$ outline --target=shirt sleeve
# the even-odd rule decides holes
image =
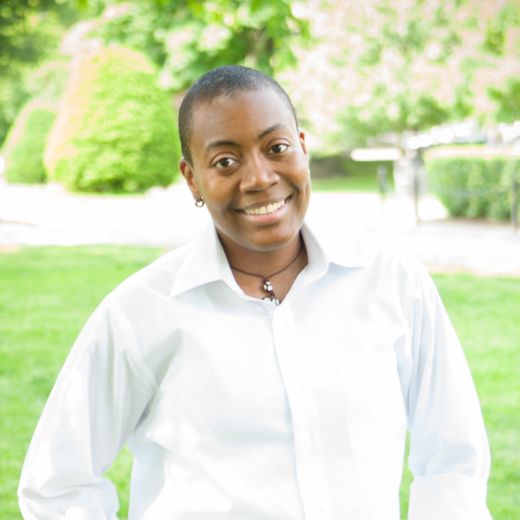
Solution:
[[[491,520],[486,504],[486,491],[490,462],[488,443],[478,399],[468,366],[458,339],[432,280],[421,266],[417,266],[412,305],[412,331],[411,374],[408,392],[408,425],[410,433],[409,464],[414,477],[410,492],[408,520]]]
[[[136,355],[136,342],[125,318],[117,313],[105,300],[88,321],[75,343],[63,367],[46,404],[30,445],[22,472],[18,492],[20,509],[25,520],[43,520],[66,519],[71,520],[116,519],[119,505],[115,486],[102,475],[110,466],[138,422],[148,402],[153,384]]]

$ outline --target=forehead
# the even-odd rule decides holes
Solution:
[[[272,89],[263,89],[261,90],[239,91],[230,95],[219,96],[210,101],[202,101],[195,106],[192,113],[191,136],[192,145],[203,145],[208,139],[226,137],[218,134],[231,134],[243,136],[260,131],[275,125],[282,125],[292,129],[296,129],[296,121],[286,100],[278,93]]]

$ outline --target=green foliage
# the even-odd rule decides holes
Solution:
[[[60,58],[43,62],[34,68],[26,67],[10,68],[6,73],[0,76],[0,143],[4,141],[8,131],[23,106],[32,98],[37,98],[53,104],[60,100],[68,74],[68,61]]]
[[[470,152],[465,152],[465,147],[460,147],[460,155],[448,157],[437,157],[433,154],[427,155],[425,163],[430,188],[438,196],[452,216],[464,216],[470,218],[488,218],[494,220],[505,220],[511,218],[511,209],[513,174],[520,175],[520,160],[507,157],[488,157],[476,156]]]
[[[442,3],[431,12],[431,4],[412,2],[393,2],[389,0],[378,0],[373,3],[373,8],[365,18],[355,19],[348,29],[359,37],[362,51],[352,65],[356,76],[365,79],[361,84],[366,94],[361,102],[355,102],[346,107],[338,117],[342,129],[340,138],[347,148],[365,145],[369,138],[390,132],[401,133],[407,130],[418,131],[449,120],[455,110],[467,112],[469,106],[461,103],[460,96],[448,101],[441,99],[430,85],[417,87],[418,81],[414,76],[421,67],[442,69],[453,50],[462,43],[451,16],[459,9],[453,2]],[[437,52],[429,56],[429,45],[435,45]]]
[[[346,29],[354,45],[345,48],[345,66],[349,71],[351,91],[342,110],[338,110],[339,131],[333,140],[347,148],[366,145],[375,137],[390,133],[401,134],[406,131],[419,131],[450,121],[464,119],[473,115],[491,123],[494,118],[490,111],[489,95],[493,98],[499,107],[496,114],[499,121],[511,121],[519,118],[519,83],[514,74],[518,51],[520,18],[517,0],[504,0],[499,8],[482,16],[475,9],[477,2],[463,2],[456,0],[440,2],[405,0],[371,0],[365,9],[352,10],[351,22]],[[495,86],[502,85],[510,78],[506,88]]]
[[[502,89],[494,87],[489,88],[488,92],[490,97],[495,103],[497,107],[495,114],[495,119],[500,122],[512,123],[515,121],[520,119],[520,80],[516,78],[511,78]]]
[[[4,141],[8,132],[20,110],[30,97],[25,84],[26,71],[16,70],[3,71],[0,75],[0,142]]]
[[[389,161],[355,161],[348,157],[336,155],[319,157],[313,156],[310,164],[312,180],[312,187],[314,191],[352,191],[375,192],[380,191],[379,180],[379,169],[383,168],[386,175],[386,181],[385,190],[389,191],[393,190],[393,162]]]
[[[464,188],[467,184],[468,172],[467,163],[466,159],[455,158],[451,159],[444,159],[426,160],[425,165],[428,176],[430,189],[437,194],[452,216],[461,216],[465,215],[468,205],[468,198],[465,192]]]
[[[143,55],[131,50],[115,46],[97,51],[85,57],[78,65],[69,82],[58,117],[49,137],[45,158],[45,163],[50,178],[62,182],[72,190],[98,192],[137,192],[156,185],[166,186],[173,182],[180,154],[174,112],[167,94],[158,87],[154,68]]]
[[[55,54],[66,27],[78,19],[82,13],[76,9],[76,3],[57,0],[0,0],[0,143],[4,140],[8,130],[22,106],[31,98],[35,96],[41,97],[40,92],[33,92],[32,71],[43,62]]]
[[[495,16],[487,20],[484,32],[484,38],[482,44],[483,49],[487,52],[493,55],[500,56],[504,54],[507,41],[507,35],[509,28],[520,27],[520,12],[517,0],[506,0],[496,11]]]
[[[361,107],[349,106],[338,117],[342,129],[341,134],[341,140],[344,147],[350,149],[360,146],[364,146],[368,141],[372,137],[391,132],[401,133],[407,130],[420,131],[444,122],[450,118],[449,108],[443,106],[434,98],[428,94],[417,92],[410,92],[409,95],[397,98],[393,98],[384,84],[374,89],[370,102]]]
[[[13,183],[42,183],[46,181],[46,176],[43,161],[43,155],[48,134],[55,118],[55,110],[35,99],[27,104],[20,113],[8,135],[2,149],[6,162],[5,176],[7,181]]]
[[[291,6],[291,0],[212,0],[201,2],[166,0],[137,0],[127,5],[124,13],[103,24],[98,33],[107,43],[117,42],[144,52],[161,68],[161,77],[173,91],[179,91],[190,85],[203,73],[215,67],[228,64],[242,64],[258,68],[270,73],[296,63],[292,44],[310,40],[308,24],[294,15]],[[105,4],[110,5],[116,2],[108,0]]]
[[[65,2],[57,0],[2,0],[0,7],[0,71],[21,63],[35,63],[48,54],[59,42],[63,26],[71,23],[78,18],[78,13],[73,2]]]
[[[68,61],[60,58],[43,62],[34,68],[26,67],[13,67],[0,76],[0,143],[5,140],[7,133],[23,106],[32,98],[37,98],[53,104],[60,100],[68,74]]]
[[[496,22],[496,20],[490,20],[486,26],[485,37],[483,44],[484,49],[493,54],[499,55],[502,54],[505,42],[505,29],[503,25]]]
[[[68,59],[60,58],[45,60],[36,68],[29,73],[26,82],[25,89],[31,97],[42,99],[54,104],[58,104],[62,97],[67,82],[69,77],[70,63]]]

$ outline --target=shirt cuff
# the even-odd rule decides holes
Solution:
[[[476,478],[454,475],[435,475],[437,476],[418,477],[413,480],[410,493],[408,520],[493,520],[486,505],[486,494],[487,488],[486,481]]]

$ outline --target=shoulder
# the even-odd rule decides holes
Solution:
[[[385,237],[380,240],[374,260],[373,268],[374,272],[373,276],[379,276],[386,287],[393,285],[401,295],[404,302],[412,308],[416,310],[437,305],[441,302],[439,292],[434,281],[426,268],[402,237]]]
[[[409,246],[403,238],[397,235],[383,236],[379,235],[372,239],[374,243],[374,251],[375,251],[373,264],[378,269],[389,271],[402,278],[415,277],[419,271],[424,271],[423,266]]]
[[[390,278],[407,279],[423,269],[419,261],[404,239],[398,235],[361,231],[355,231],[341,234],[322,242],[322,236],[320,239],[329,258],[333,262],[348,268],[360,268],[368,276],[385,276],[389,280]]]
[[[365,281],[366,285],[376,291],[397,295],[403,303],[408,302],[416,298],[419,293],[435,291],[434,285],[429,274],[403,237],[397,235],[373,233],[363,233],[353,237],[348,237],[343,240],[348,242],[348,247],[359,253],[359,257],[363,259],[364,263],[358,271],[358,275]]]
[[[128,305],[129,301],[136,305],[145,305],[150,298],[158,299],[167,298],[181,266],[191,245],[192,244],[186,244],[178,248],[163,255],[148,265],[131,275],[121,283],[107,296],[107,300],[113,306]]]

